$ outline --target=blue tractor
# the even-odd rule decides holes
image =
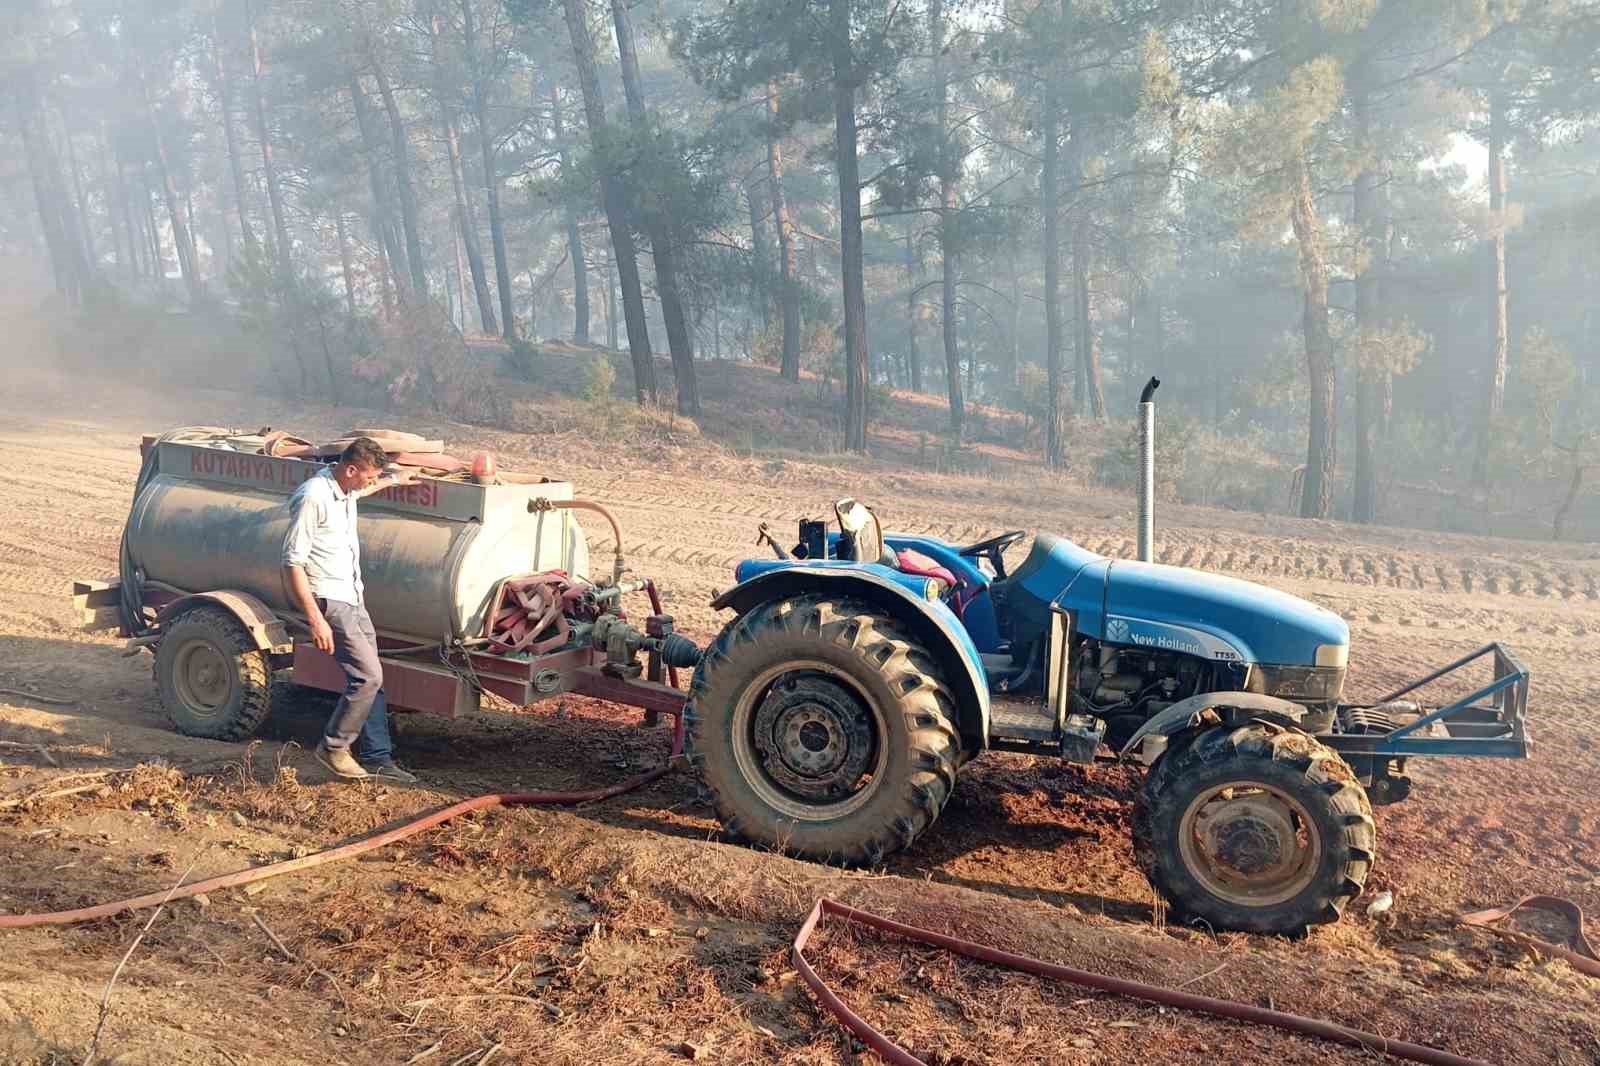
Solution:
[[[688,712],[690,754],[730,836],[809,858],[868,866],[913,843],[938,817],[965,762],[987,749],[1022,752],[1080,761],[1130,759],[1148,768],[1133,814],[1136,861],[1177,917],[1242,931],[1292,933],[1332,920],[1362,891],[1377,854],[1372,806],[1407,796],[1406,759],[1424,755],[1526,756],[1527,672],[1507,649],[1495,643],[1370,705],[1343,702],[1350,633],[1340,616],[1304,600],[1256,584],[1195,570],[1101,556],[1058,536],[1040,532],[1014,569],[1005,552],[1028,536],[1018,530],[967,545],[882,532],[871,508],[849,498],[836,503],[834,521],[802,521],[797,543],[787,548],[764,534],[777,557],[740,563],[736,585],[714,601],[737,614],[706,651],[695,673]],[[1423,685],[1479,659],[1492,660],[1493,680],[1464,699],[1433,710],[1405,698]]]

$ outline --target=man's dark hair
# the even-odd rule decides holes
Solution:
[[[362,436],[354,439],[342,452],[339,459],[340,464],[351,463],[358,466],[382,469],[388,464],[388,458],[386,452],[376,441],[369,437]]]

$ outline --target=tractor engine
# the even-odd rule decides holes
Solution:
[[[1250,691],[1298,702],[1307,708],[1306,726],[1315,733],[1329,729],[1342,694],[1344,667],[1289,667],[1206,660],[1186,653],[1139,646],[1119,646],[1085,638],[1076,644],[1072,711],[1106,720],[1106,742],[1116,749],[1144,722],[1175,702],[1208,691]]]
[[[1114,748],[1133,734],[1140,724],[1176,701],[1211,689],[1214,664],[1183,653],[1138,647],[1121,647],[1090,639],[1080,641],[1076,650],[1072,711],[1106,720],[1106,742]]]

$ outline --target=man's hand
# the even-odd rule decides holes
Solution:
[[[334,641],[331,627],[319,607],[302,567],[295,565],[286,565],[283,570],[284,580],[292,601],[297,604],[306,618],[315,647],[328,654],[334,654]]]
[[[355,493],[357,498],[364,498],[376,493],[415,482],[420,475],[420,471],[413,467],[404,467],[392,464],[385,468],[381,476],[371,484]]]
[[[314,644],[320,650],[330,655],[334,653],[334,639],[331,627],[324,617],[319,613],[308,619]]]

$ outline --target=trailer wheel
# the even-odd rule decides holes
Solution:
[[[254,735],[272,707],[271,673],[265,654],[258,650],[240,622],[224,610],[197,606],[165,625],[155,658],[154,671],[163,706],[177,730],[186,735],[223,740],[242,740]]]
[[[1370,804],[1355,774],[1337,753],[1308,735],[1259,722],[1239,727],[1211,729],[1165,754],[1150,771],[1136,802],[1133,830],[1135,856],[1143,871],[1182,921],[1202,920],[1219,929],[1295,935],[1310,925],[1337,922],[1345,906],[1361,892],[1374,862],[1376,832]]]
[[[802,596],[757,607],[729,624],[706,653],[694,677],[687,714],[689,750],[727,833],[738,839],[812,859],[868,866],[907,846],[936,819],[953,789],[961,750],[953,698],[934,658],[889,616],[860,601]]]

